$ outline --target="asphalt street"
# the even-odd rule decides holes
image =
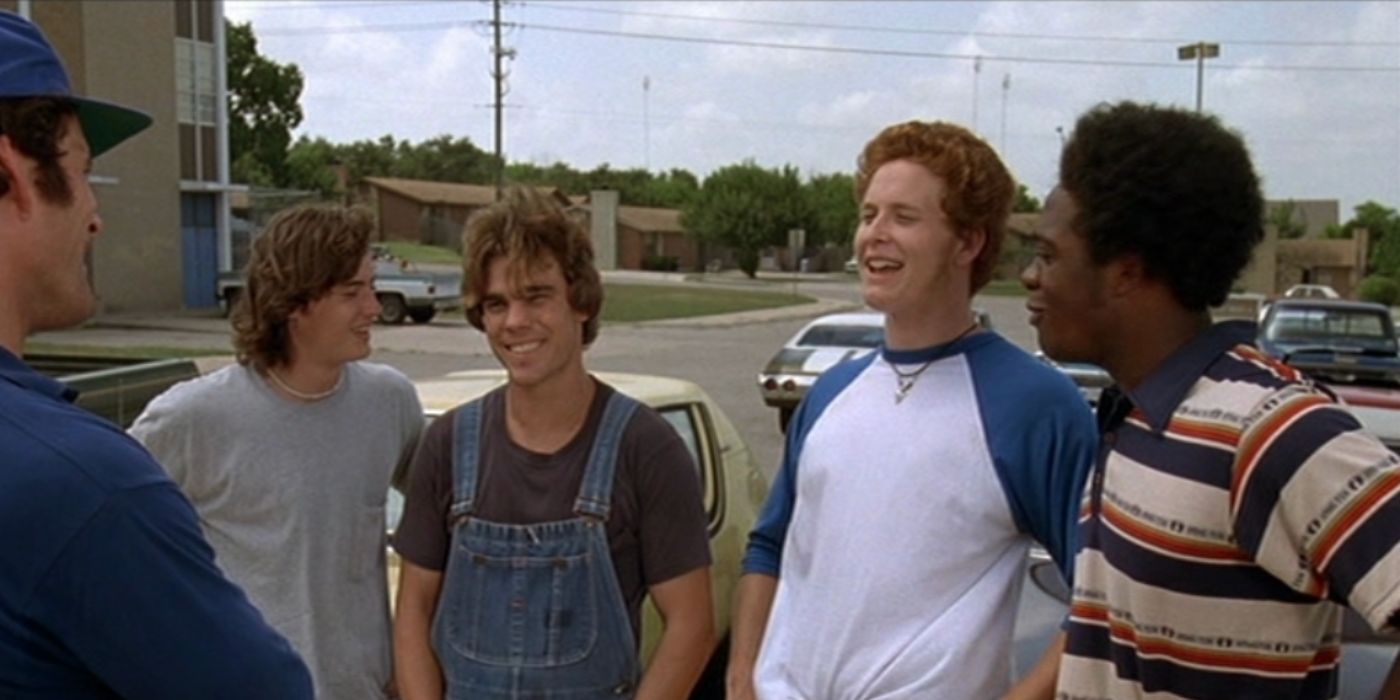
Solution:
[[[682,281],[676,276],[628,275],[623,281],[756,287],[801,293],[819,300],[812,304],[728,315],[641,323],[606,324],[585,358],[590,369],[670,375],[696,382],[712,396],[738,428],[761,465],[771,475],[781,458],[782,436],[777,426],[777,411],[763,405],[757,386],[757,374],[778,348],[806,322],[821,314],[861,307],[859,288],[853,276],[821,275],[752,281],[727,276],[702,282]],[[460,313],[445,314],[426,325],[375,326],[373,360],[393,365],[414,380],[438,377],[451,371],[497,367],[483,334],[468,326]],[[169,314],[105,314],[76,329],[38,334],[32,341],[68,345],[171,347],[230,352],[228,321],[210,312],[182,312]],[[989,313],[997,330],[1022,347],[1034,349],[1034,335],[1026,320],[1023,298],[982,296],[974,303]]]

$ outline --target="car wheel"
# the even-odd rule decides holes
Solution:
[[[421,308],[417,309],[412,309],[408,311],[409,318],[415,323],[424,324],[428,323],[436,316],[436,309],[432,308]]]
[[[790,421],[794,412],[793,408],[784,407],[779,409],[779,425],[780,431],[784,434],[786,434]]]
[[[240,294],[239,290],[235,289],[229,289],[219,298],[219,305],[222,313],[225,318],[229,317],[238,301]]]
[[[402,297],[394,294],[378,294],[378,300],[382,307],[379,317],[380,323],[395,325],[402,324],[407,316],[406,306]]]

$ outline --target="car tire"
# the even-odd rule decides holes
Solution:
[[[783,407],[779,409],[779,424],[780,432],[786,434],[791,419],[794,412],[794,408]]]
[[[229,289],[219,298],[219,304],[222,315],[226,318],[230,317],[238,301],[240,295],[240,291],[236,289]]]
[[[384,324],[397,325],[402,324],[407,316],[406,304],[401,296],[394,294],[380,294],[376,297],[381,305],[381,311],[379,315],[379,321]]]
[[[420,324],[425,324],[430,322],[436,315],[436,309],[432,308],[419,308],[417,309],[409,309],[408,314],[409,318],[414,322]]]
[[[723,700],[726,696],[726,682],[727,664],[730,646],[730,639],[727,634],[715,648],[701,676],[694,687],[690,696],[690,700]]]

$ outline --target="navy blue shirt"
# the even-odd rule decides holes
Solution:
[[[38,374],[5,349],[0,347],[0,698],[312,698],[312,684],[305,666],[290,645],[265,623],[240,589],[225,578],[201,532],[194,509],[148,453],[114,425],[71,404],[75,394],[57,382]]]

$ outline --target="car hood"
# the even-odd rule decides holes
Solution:
[[[859,357],[874,351],[870,348],[832,347],[820,347],[816,348],[783,348],[770,361],[765,369],[766,374],[819,374],[845,360]]]

